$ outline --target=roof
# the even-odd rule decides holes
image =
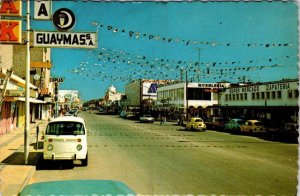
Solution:
[[[121,182],[113,180],[64,180],[60,181],[43,182],[31,184],[26,186],[23,190],[20,195],[22,196],[29,195],[129,195],[134,196],[137,194],[131,190],[127,185]]]
[[[70,116],[62,116],[60,117],[54,118],[54,119],[50,121],[50,123],[55,122],[63,121],[66,122],[66,121],[73,122],[79,122],[84,123],[84,119],[80,117]]]

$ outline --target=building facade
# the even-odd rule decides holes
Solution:
[[[159,86],[157,90],[157,105],[159,106],[172,108],[174,110],[180,113],[186,113],[191,116],[200,116],[205,117],[209,116],[218,115],[218,92],[229,85],[226,83],[189,83],[178,81],[172,81],[174,82],[167,83]]]
[[[282,121],[291,121],[298,122],[298,114],[299,108],[298,104],[299,92],[299,80],[284,80],[282,81],[271,82],[256,84],[247,84],[236,86],[232,86],[221,93],[220,100],[220,106],[222,110],[223,115],[227,117],[242,117],[247,119],[252,118],[256,118],[263,119],[263,118]]]

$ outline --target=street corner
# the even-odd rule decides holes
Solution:
[[[35,166],[29,165],[0,165],[0,195],[18,195],[21,191],[28,183],[34,174],[36,170]]]

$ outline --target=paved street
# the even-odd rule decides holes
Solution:
[[[85,119],[89,133],[88,141],[89,153],[89,167],[81,167],[79,162],[75,162],[74,167],[57,164],[49,165],[49,162],[40,161],[36,171],[30,183],[44,181],[67,179],[111,179],[123,181],[139,194],[147,195],[162,194],[216,194],[235,195],[239,194],[254,195],[268,195],[272,194],[281,195],[296,195],[297,177],[297,163],[298,157],[297,144],[290,144],[268,141],[257,138],[212,131],[200,132],[191,132],[170,122],[161,126],[157,121],[153,124],[144,124],[134,121],[122,119],[114,115],[106,115],[95,113],[82,112],[78,114]]]

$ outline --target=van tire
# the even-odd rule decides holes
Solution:
[[[85,159],[82,160],[82,166],[88,166],[88,154],[87,154]]]

